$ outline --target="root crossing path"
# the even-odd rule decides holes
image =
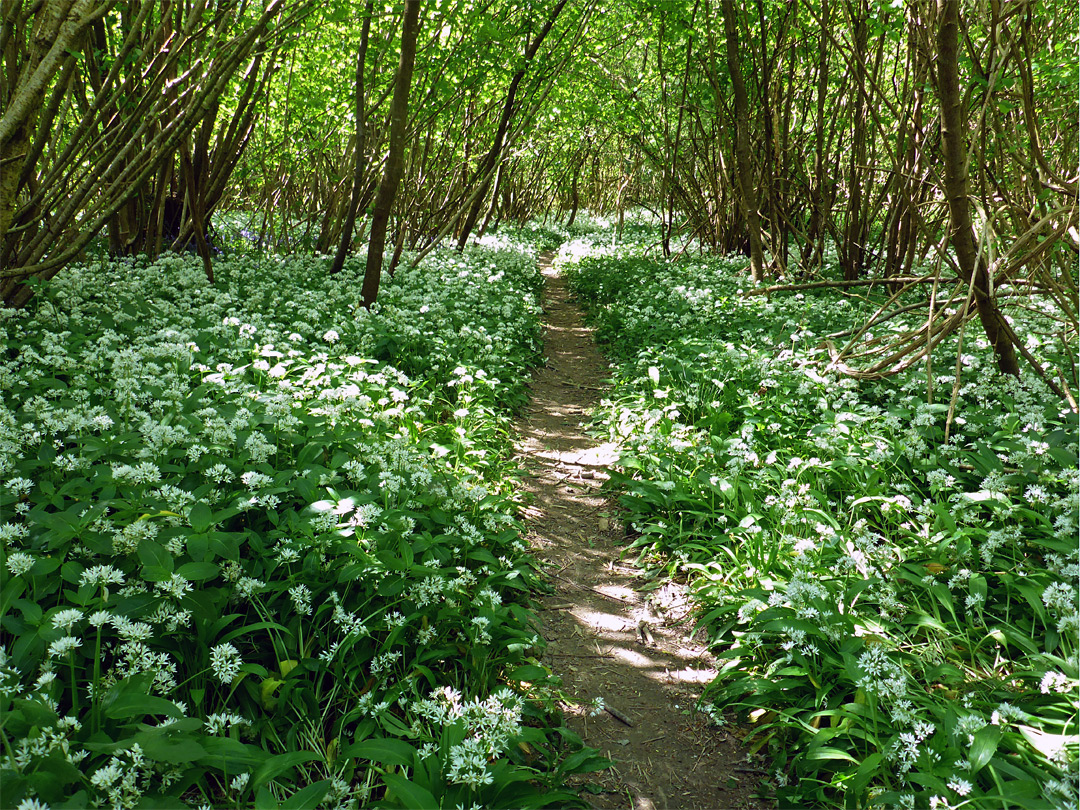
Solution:
[[[540,614],[548,646],[544,662],[562,679],[568,725],[615,763],[612,769],[588,777],[596,793],[588,797],[596,808],[628,808],[632,810],[676,810],[680,808],[755,808],[771,806],[754,797],[766,773],[750,762],[735,730],[718,728],[694,710],[695,700],[716,672],[706,649],[687,636],[693,626],[685,590],[673,582],[647,592],[637,569],[621,560],[618,521],[600,490],[616,457],[616,446],[591,440],[582,429],[590,410],[603,396],[609,371],[578,308],[570,300],[566,282],[554,271],[551,254],[543,254],[546,365],[537,370],[531,382],[531,404],[517,424],[517,453],[526,472],[523,484],[529,496],[525,513],[531,545],[545,565],[555,591],[541,600]]]

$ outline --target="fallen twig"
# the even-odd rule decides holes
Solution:
[[[584,658],[613,658],[614,656],[606,653],[598,654],[594,653],[584,654],[571,654],[547,653],[552,657]]]
[[[636,604],[633,601],[610,595],[590,586],[585,586],[561,576],[555,572],[554,576],[572,586],[581,590],[587,590],[610,600],[631,605]]]
[[[605,711],[615,718],[617,720],[629,727],[633,727],[635,725],[633,721],[620,711],[609,706],[605,706]]]

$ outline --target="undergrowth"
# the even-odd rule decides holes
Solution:
[[[328,258],[236,256],[216,261],[217,285],[209,286],[195,257],[98,263],[69,268],[24,311],[3,312],[0,370],[0,778],[3,807],[360,807],[533,807],[581,803],[562,787],[567,775],[604,765],[557,721],[546,670],[535,662],[544,645],[526,601],[538,578],[516,517],[507,423],[540,351],[535,248],[504,236],[495,248],[439,253],[388,281],[370,312],[358,307],[361,262],[350,258],[342,275],[328,277]]]
[[[876,302],[830,291],[745,297],[744,260],[685,258],[677,263],[641,259],[641,245],[615,247],[587,238],[565,245],[559,262],[616,365],[613,394],[598,414],[598,428],[621,444],[623,474],[616,476],[641,562],[659,576],[689,577],[721,669],[704,700],[740,712],[752,728],[751,749],[771,752],[782,807],[961,808],[1074,808],[1077,803],[1077,437],[1077,416],[1037,380],[1004,378],[994,372],[991,351],[968,333],[956,417],[945,435],[956,343],[940,348],[930,397],[925,368],[870,384],[829,373],[822,337],[856,326]],[[1018,324],[1037,357],[1056,350],[1037,314]]]

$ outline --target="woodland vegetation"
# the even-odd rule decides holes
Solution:
[[[1074,1],[636,0],[321,2],[310,0],[4,0],[0,14],[0,391],[0,804],[30,810],[46,806],[517,807],[582,804],[565,779],[605,764],[562,726],[527,601],[540,579],[521,539],[507,425],[540,356],[537,253],[554,249],[615,364],[615,393],[594,424],[623,447],[619,491],[643,566],[692,582],[704,625],[727,664],[706,698],[709,710],[752,724],[751,745],[776,759],[767,789],[794,807],[1075,807],[1078,770],[1077,623],[1078,35],[1080,10]]]

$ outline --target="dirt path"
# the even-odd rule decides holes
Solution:
[[[616,765],[611,771],[590,778],[605,789],[590,799],[596,808],[631,808],[635,810],[675,810],[679,808],[763,808],[771,805],[752,796],[766,774],[748,760],[735,732],[715,726],[692,708],[702,688],[716,674],[706,649],[686,636],[692,627],[685,593],[673,583],[647,593],[635,567],[620,560],[620,548],[614,541],[618,524],[599,489],[616,457],[614,444],[596,444],[581,427],[606,388],[609,370],[584,323],[581,311],[570,301],[566,283],[553,271],[550,254],[543,254],[540,262],[546,280],[545,295],[547,365],[536,371],[531,384],[532,403],[518,423],[517,451],[528,474],[523,483],[531,498],[526,513],[532,547],[547,567],[556,591],[542,600],[540,614],[548,647],[545,662],[564,681],[567,722],[589,745],[604,752]],[[594,716],[590,701],[600,697],[607,709]]]

